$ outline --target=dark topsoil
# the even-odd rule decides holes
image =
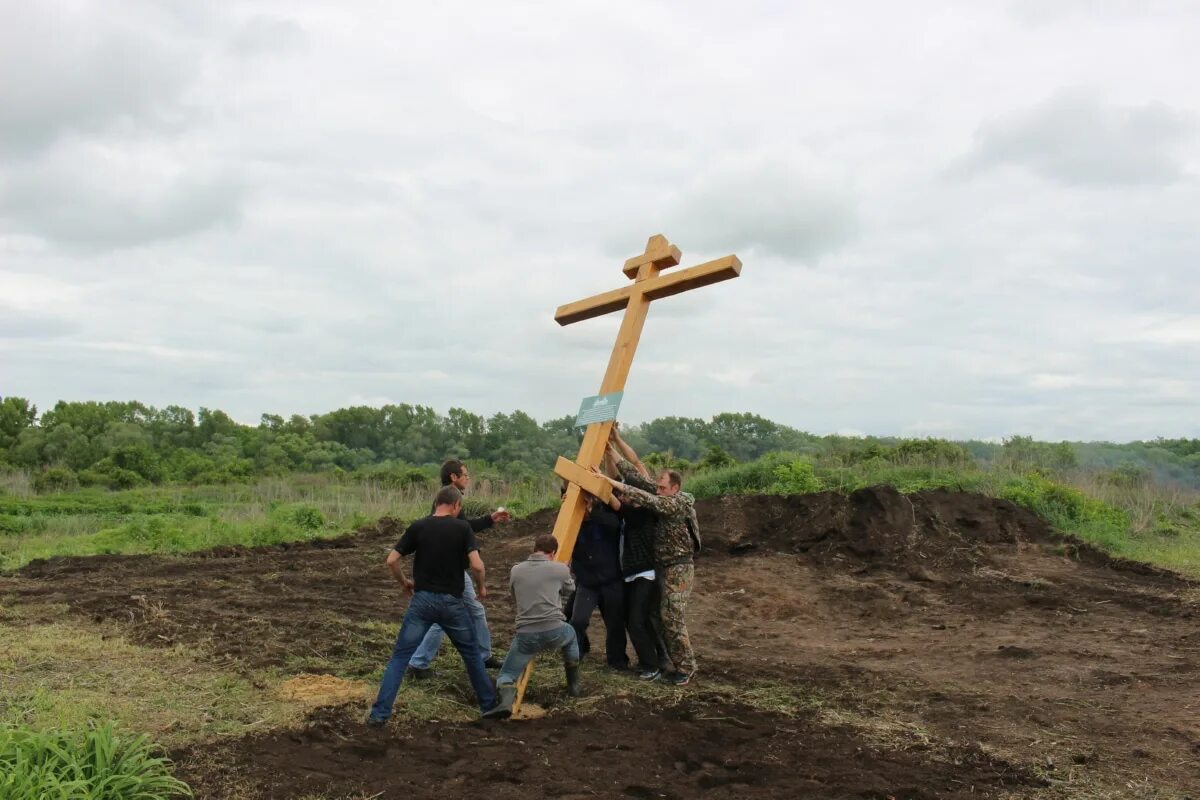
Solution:
[[[597,699],[584,713],[560,706],[554,678],[535,676],[531,697],[552,711],[540,720],[364,730],[357,708],[321,709],[301,730],[273,732],[176,753],[183,775],[206,797],[226,797],[235,785],[252,797],[295,798],[321,791],[330,796],[445,797],[478,792],[489,797],[790,797],[817,798],[1115,797],[1180,798],[1200,793],[1200,626],[1197,585],[1173,574],[1109,557],[1051,531],[1039,518],[1009,503],[972,494],[937,491],[905,496],[879,486],[846,496],[830,493],[792,497],[732,497],[698,504],[707,552],[699,559],[688,621],[702,674],[674,703],[649,708],[619,697]],[[282,666],[290,670],[327,662],[363,675],[386,661],[389,642],[360,623],[399,621],[405,601],[381,564],[402,525],[386,518],[378,526],[332,541],[258,549],[228,549],[182,557],[102,557],[41,561],[0,582],[0,593],[28,606],[61,602],[86,619],[122,621],[132,638],[151,644],[194,643],[231,667]],[[489,571],[489,618],[501,649],[512,635],[512,607],[504,587],[508,569],[553,522],[553,512],[543,512],[481,535]],[[705,689],[705,678],[737,686],[784,685],[817,697],[825,711],[792,718],[753,710]]]

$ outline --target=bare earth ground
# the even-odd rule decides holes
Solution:
[[[699,509],[706,542],[688,621],[702,667],[696,683],[682,690],[644,687],[590,670],[591,697],[570,703],[561,698],[561,673],[543,661],[528,696],[550,712],[544,718],[506,723],[401,721],[381,734],[362,727],[362,703],[317,709],[300,728],[203,743],[172,754],[200,797],[449,797],[478,792],[489,798],[571,797],[1014,798],[1200,798],[1200,586],[1174,575],[1110,558],[1052,533],[1038,518],[1008,503],[972,494],[929,492],[906,497],[883,487],[843,495],[704,500]],[[386,519],[375,529],[334,541],[259,550],[228,550],[185,557],[100,557],[39,562],[0,582],[0,593],[31,609],[65,603],[81,619],[118,620],[136,642],[192,644],[232,670],[263,666],[366,678],[382,667],[403,608],[403,596],[380,565],[401,527]],[[504,587],[508,567],[524,555],[534,534],[549,530],[554,514],[545,512],[483,535],[494,637],[502,649],[511,637],[512,609]],[[470,699],[461,666],[445,658],[438,666],[453,677],[446,691],[465,704]]]

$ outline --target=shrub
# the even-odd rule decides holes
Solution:
[[[771,493],[782,481],[797,480],[803,483],[802,466],[799,473],[791,471],[791,465],[808,463],[796,458],[794,454],[771,453],[755,461],[707,471],[686,480],[684,489],[699,497],[711,497],[728,494]],[[781,466],[788,467],[782,474],[777,474],[776,469]]]
[[[171,775],[172,762],[156,753],[156,749],[146,736],[129,737],[118,735],[110,723],[79,734],[57,731],[37,732],[14,726],[0,726],[0,796],[8,800],[160,800],[171,797],[192,797],[191,788]]]
[[[775,466],[774,473],[775,480],[768,489],[768,493],[782,495],[805,494],[819,492],[824,488],[821,481],[815,474],[813,466],[810,462],[803,460],[797,460]]]
[[[1101,471],[1097,475],[1097,479],[1100,483],[1115,487],[1128,488],[1139,488],[1151,483],[1151,474],[1149,469],[1129,464],[1124,464],[1113,469]]]
[[[939,467],[952,466],[966,467],[974,464],[974,460],[969,452],[961,445],[942,439],[929,438],[906,440],[897,445],[891,453],[887,455],[887,460],[901,464],[920,464]]]
[[[707,470],[725,468],[733,465],[737,462],[730,454],[718,446],[712,444],[707,450],[700,462],[696,465],[698,470]]]
[[[304,530],[313,531],[323,528],[327,522],[323,514],[317,507],[306,505],[298,505],[286,509],[284,513],[285,519],[292,524]]]
[[[41,494],[56,492],[70,491],[78,487],[79,481],[76,475],[71,469],[64,467],[51,467],[35,475],[33,479],[33,487],[36,493]]]
[[[1125,512],[1099,500],[1088,497],[1080,490],[1057,483],[1038,473],[1031,473],[1004,486],[1000,492],[1000,496],[1030,509],[1059,529],[1083,534],[1088,538],[1111,546],[1126,538],[1130,520]]]

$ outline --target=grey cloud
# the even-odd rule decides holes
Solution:
[[[122,24],[116,9],[106,5],[89,10],[58,8],[48,3],[24,5],[20,14],[6,14],[4,26],[0,26],[0,150],[24,152],[45,146],[69,132],[92,132],[112,126],[135,126],[152,122],[169,122],[177,112],[180,94],[194,76],[198,61],[165,37],[158,37],[131,24]]]
[[[21,98],[29,126],[0,153],[0,262],[9,273],[46,279],[0,282],[23,310],[56,315],[70,291],[77,331],[0,341],[0,380],[44,406],[64,397],[208,405],[253,422],[262,411],[318,413],[369,397],[492,413],[519,408],[543,419],[572,412],[599,385],[618,316],[561,329],[550,318],[556,305],[626,284],[619,265],[661,231],[684,250],[684,266],[735,251],[746,264],[741,279],[655,304],[622,407],[625,420],[745,409],[810,430],[998,436],[1022,431],[1055,438],[1197,435],[1200,387],[1173,382],[1193,373],[1198,353],[1177,319],[1194,318],[1200,182],[1177,179],[1196,152],[1186,140],[1197,55],[1184,34],[1194,13],[1135,14],[1136,43],[1123,16],[1083,10],[1030,27],[997,8],[964,17],[930,4],[874,7],[864,29],[861,9],[831,8],[827,25],[811,27],[791,5],[749,4],[732,26],[727,15],[660,5],[538,17],[513,30],[510,9],[479,5],[466,15],[431,4],[397,16],[387,4],[160,4],[74,2],[75,17],[50,24],[58,58],[103,72],[88,49],[108,40],[151,73],[167,57],[169,75],[91,81],[52,65],[46,87],[53,114]],[[1144,191],[1062,192],[1058,184],[1082,185],[1074,142],[1083,138],[1109,186],[1129,180],[1129,162],[1168,187]],[[939,170],[988,113],[967,171],[992,170],[987,181],[939,181]],[[1128,108],[1084,97],[1082,127],[1046,86],[1093,84]],[[722,58],[696,42],[722,41]],[[255,14],[293,14],[298,24]],[[48,12],[26,3],[15,14]]]
[[[253,56],[305,48],[308,43],[308,37],[304,29],[294,21],[275,17],[259,16],[250,20],[233,35],[230,46],[235,53],[245,56]]]
[[[72,320],[41,313],[28,312],[0,305],[0,339],[35,339],[40,340],[60,338],[78,330],[78,324]]]
[[[660,230],[688,251],[718,254],[734,251],[809,262],[836,251],[853,240],[858,232],[858,211],[855,197],[817,169],[784,158],[740,160],[713,166],[694,180],[659,212]],[[628,251],[630,243],[642,240],[646,231],[622,228],[609,240],[609,252]]]
[[[1159,103],[1128,107],[1106,106],[1092,93],[1075,90],[1060,92],[1036,106],[983,124],[977,132],[973,149],[953,170],[969,174],[1000,165],[1023,166],[1045,179],[1068,186],[1089,187],[1116,187],[1171,184],[1183,177],[1186,168],[1178,149],[1196,130],[1191,116]]]
[[[245,189],[239,181],[229,176],[170,162],[152,165],[139,162],[133,154],[125,156],[102,150],[81,149],[67,151],[60,157],[9,170],[0,192],[0,222],[11,230],[32,233],[48,240],[85,248],[123,247],[171,239],[237,220]]]

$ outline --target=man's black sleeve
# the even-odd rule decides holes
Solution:
[[[473,519],[468,519],[461,510],[458,519],[467,521],[473,532],[482,532],[492,527],[494,523],[489,514]]]
[[[393,548],[402,555],[410,555],[416,550],[416,537],[415,530],[416,526],[414,523],[407,528],[399,541]]]
[[[465,533],[465,552],[468,554],[479,549],[475,539],[474,532],[469,529]]]

